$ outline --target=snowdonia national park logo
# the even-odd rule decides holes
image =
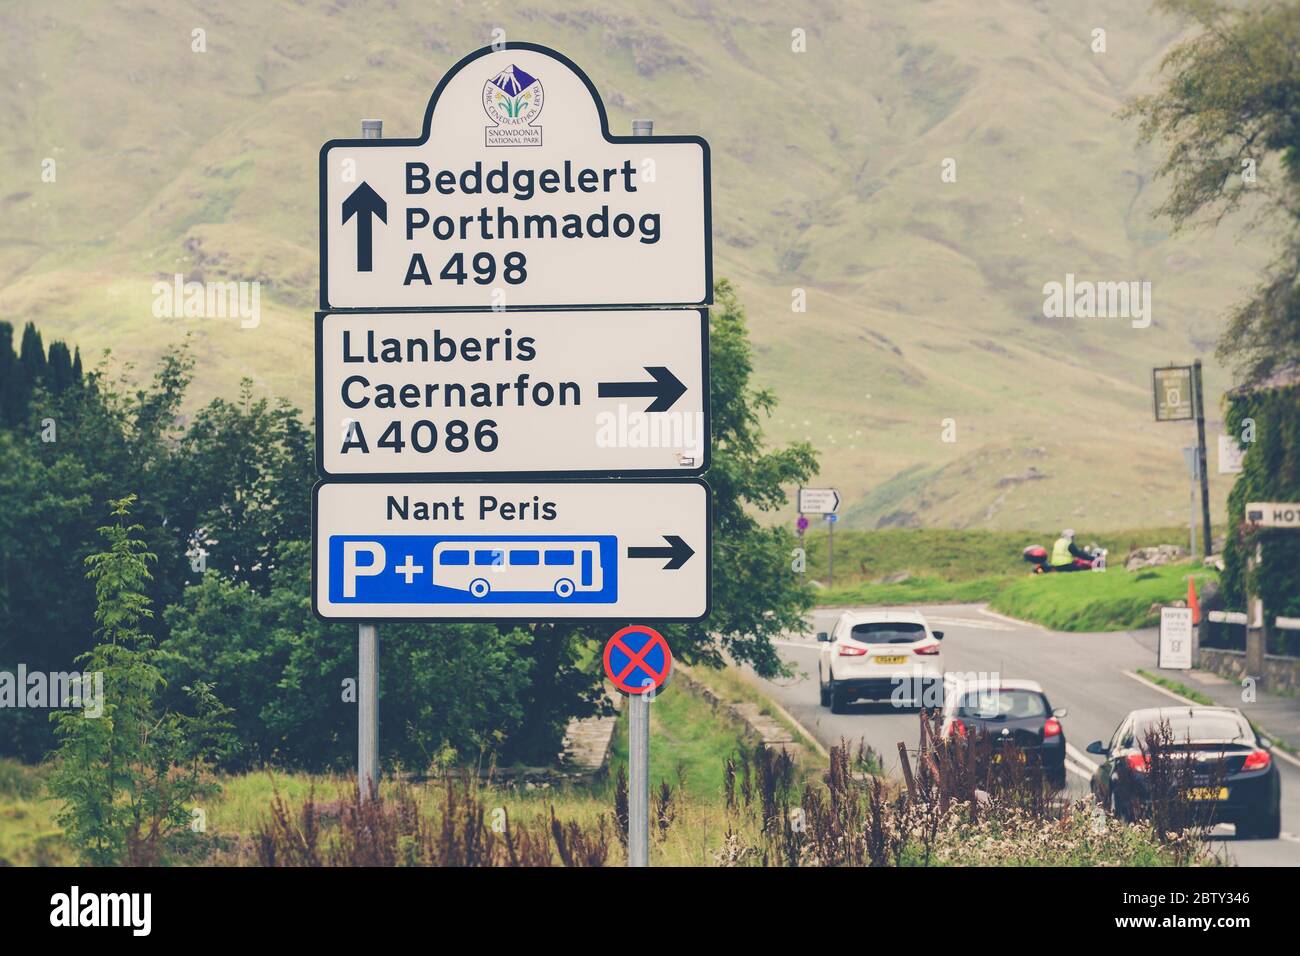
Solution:
[[[483,107],[494,125],[486,127],[486,146],[539,146],[542,142],[542,128],[533,124],[543,107],[543,89],[540,81],[512,63],[487,81],[483,90]]]

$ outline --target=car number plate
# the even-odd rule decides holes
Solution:
[[[1186,795],[1188,799],[1196,801],[1205,801],[1224,800],[1228,799],[1229,791],[1228,787],[1195,787],[1187,790]]]
[[[875,663],[885,665],[895,665],[905,663],[907,659],[904,655],[888,655],[886,656],[878,656],[874,658]]]
[[[1013,753],[1012,760],[1021,763],[1026,763],[1027,756],[1024,751],[1018,751]],[[993,756],[993,763],[1001,763],[1003,760],[1003,754],[999,753],[995,753]]]

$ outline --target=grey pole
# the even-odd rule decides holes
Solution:
[[[827,516],[826,523],[828,527],[828,587],[833,588],[833,530],[835,526],[834,513]]]
[[[645,867],[649,865],[649,793],[650,701],[644,693],[640,695],[629,695],[629,728],[628,865],[634,867]]]
[[[1246,671],[1245,676],[1255,678],[1258,689],[1266,689],[1265,672],[1265,658],[1267,651],[1267,629],[1264,604],[1261,595],[1253,593],[1253,581],[1254,573],[1262,561],[1262,544],[1257,539],[1250,545],[1251,549],[1247,561],[1247,569],[1245,594],[1247,622],[1246,628],[1245,665]]]
[[[633,867],[647,867],[649,863],[649,799],[650,699],[643,695],[629,695],[629,782],[628,805],[628,866]],[[632,122],[633,136],[653,136],[653,120],[637,119]]]
[[[361,800],[369,799],[372,789],[377,789],[379,781],[378,734],[378,649],[377,626],[372,623],[358,624],[358,784]],[[379,139],[382,135],[382,120],[368,119],[362,121],[362,139]]]
[[[1194,381],[1195,410],[1198,438],[1198,463],[1200,483],[1203,526],[1202,541],[1203,555],[1208,558],[1212,551],[1212,538],[1209,497],[1204,403],[1203,398],[1203,380],[1201,359],[1194,360],[1193,370]]]

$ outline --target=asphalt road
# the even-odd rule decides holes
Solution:
[[[1130,710],[1173,703],[1167,693],[1125,675],[1138,669],[1154,670],[1155,634],[1146,632],[1085,634],[1055,632],[992,615],[968,604],[920,608],[934,628],[944,631],[944,670],[1035,680],[1043,686],[1053,707],[1069,709],[1062,721],[1073,771],[1067,774],[1071,795],[1083,796],[1089,792],[1087,778],[1100,759],[1083,751],[1091,740],[1108,740],[1119,722]],[[828,748],[844,739],[855,745],[860,739],[878,751],[891,771],[898,770],[897,743],[902,740],[910,750],[918,747],[919,727],[917,713],[884,705],[854,704],[846,714],[834,715],[818,703],[816,631],[829,630],[842,609],[813,612],[811,632],[776,642],[783,658],[798,673],[794,679],[763,683],[772,696]],[[1275,840],[1237,840],[1230,825],[1220,826],[1214,833],[1216,846],[1238,865],[1300,865],[1300,766],[1278,758],[1282,789],[1282,838]]]

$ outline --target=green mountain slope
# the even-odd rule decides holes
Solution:
[[[1112,527],[1174,523],[1187,513],[1187,482],[1179,447],[1194,439],[1190,426],[1151,422],[1150,366],[1210,352],[1224,310],[1247,291],[1268,255],[1261,239],[1238,245],[1233,232],[1173,238],[1149,216],[1161,193],[1151,182],[1154,154],[1135,152],[1135,131],[1113,117],[1126,98],[1150,85],[1159,57],[1178,36],[1177,25],[1127,1],[953,0],[865,5],[796,0],[739,4],[703,0],[499,3],[313,0],[295,2],[99,0],[90,3],[8,5],[0,13],[0,120],[9,134],[0,143],[0,318],[37,321],[46,333],[145,367],[161,349],[191,334],[199,363],[199,396],[230,392],[241,375],[307,406],[311,393],[311,315],[316,299],[316,154],[325,139],[357,133],[361,117],[382,117],[390,137],[417,133],[430,90],[456,58],[490,41],[493,29],[560,49],[587,69],[620,131],[636,116],[654,117],[658,132],[702,132],[713,144],[716,273],[733,279],[751,313],[760,377],[782,400],[771,430],[775,439],[808,438],[823,452],[823,480],[843,490],[847,524]],[[262,324],[245,330],[233,319],[155,319],[151,285],[172,277],[262,282]],[[1070,274],[1086,280],[1152,282],[1153,325],[1136,330],[1127,319],[1044,319],[1042,286]],[[1089,50],[1094,27],[1107,30],[1107,52]],[[793,29],[807,31],[807,53],[791,52]],[[207,53],[191,52],[193,29],[206,30]],[[1228,378],[1211,365],[1210,394],[1220,394]],[[940,180],[944,159],[956,160],[957,182]],[[56,160],[57,181],[41,182],[44,159]],[[792,312],[794,289],[806,290],[807,312]],[[943,420],[955,420],[956,442],[942,442]]]

